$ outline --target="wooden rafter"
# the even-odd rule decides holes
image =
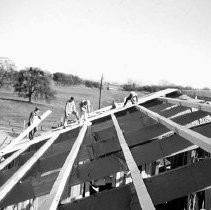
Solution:
[[[183,100],[170,98],[164,97],[159,97],[158,99],[164,102],[166,102],[174,104],[181,106],[189,107],[191,108],[195,108],[199,110],[201,110],[207,112],[211,112],[211,105],[207,104],[201,104],[203,103],[194,102],[193,100],[187,101],[189,100]]]
[[[53,136],[58,134],[67,132],[68,131],[76,128],[80,126],[78,125],[74,125],[72,128],[68,127],[65,129],[61,130],[57,130],[42,136],[35,138],[31,141],[27,142],[23,144],[18,144],[19,140],[14,142],[12,146],[13,147],[7,147],[7,150],[6,148],[1,151],[3,156],[4,155],[13,152],[22,148],[26,146],[27,145],[32,145],[42,141],[44,141]],[[159,91],[155,93],[148,95],[144,96],[143,98],[139,99],[139,103],[144,103],[151,100],[158,98],[156,97],[164,96],[168,94],[175,93],[179,91],[176,89],[167,89],[165,90]],[[134,106],[133,104],[132,106],[128,106],[117,109],[109,110],[106,109],[106,111],[98,114],[94,116],[91,115],[89,119],[90,122],[94,121],[94,120],[102,118],[108,116],[113,113],[120,112],[129,108],[130,107]],[[26,134],[27,136],[27,133],[31,130],[27,130]]]
[[[71,142],[69,138],[68,140],[58,143],[54,144],[44,155],[39,161],[39,166],[37,170],[38,173],[44,173],[50,170],[54,170],[61,167],[63,162],[67,156],[72,147],[74,139],[73,138]],[[147,158],[147,153],[143,153],[142,148],[146,147],[146,149],[144,150],[150,151],[150,147],[156,148],[154,154],[162,154],[162,150],[160,150],[156,141],[150,141],[150,144],[146,143],[157,135],[154,131],[153,127],[150,127],[149,132],[145,134],[145,130],[137,131],[133,131],[129,136],[127,132],[123,133],[127,138],[128,143],[130,146],[130,141],[136,139],[137,144],[132,144],[133,148],[131,150],[132,154],[135,155],[137,164],[140,164],[139,158],[139,156],[145,161],[149,160]],[[115,145],[111,142],[117,142],[119,144],[116,136],[112,141],[102,142],[99,147],[94,146],[95,144],[86,145],[82,146],[78,157],[78,161],[89,159],[90,157],[97,158],[99,153],[101,156],[112,152],[118,154],[119,149],[114,151]],[[184,149],[192,144],[188,142],[185,139],[177,135],[175,135],[170,137],[166,138],[159,142],[165,150],[164,149],[163,155],[166,156],[171,155],[172,151],[174,153]],[[99,159],[99,160],[84,164],[80,166],[84,176],[79,176],[82,180],[86,175],[89,171],[89,167],[91,167],[93,171],[89,178],[96,177],[99,175],[99,171],[93,169],[96,162],[96,168],[99,162],[103,161]],[[210,124],[208,124],[193,128],[192,129],[197,132],[210,137],[211,136],[210,129]],[[22,155],[21,160],[24,162],[36,152],[30,152]],[[4,173],[5,180],[6,176],[10,176],[12,169],[11,169]],[[91,166],[88,167],[88,172],[85,170],[87,164]],[[112,172],[113,169],[108,169],[108,173]],[[26,178],[32,176],[29,174],[24,177]],[[158,159],[163,157],[161,156],[157,156]],[[118,168],[115,169],[117,173],[118,172]],[[171,145],[174,150],[171,150]],[[139,150],[142,153],[139,155]],[[77,174],[82,174],[80,171]],[[0,175],[1,180],[3,175]],[[109,143],[112,145],[108,147]],[[153,159],[150,161],[152,161],[157,159]],[[196,114],[197,112],[191,113]],[[59,136],[58,140],[61,138]],[[105,163],[107,162],[105,159]],[[170,142],[171,144],[167,143]],[[116,162],[115,160],[112,161]],[[175,141],[172,140],[175,139]],[[152,144],[152,146],[149,145]],[[16,153],[13,154],[16,155]],[[143,156],[141,154],[145,155]]]
[[[207,188],[211,186],[211,159],[205,159],[207,160],[200,161],[193,164],[188,165],[180,167],[176,169],[154,176],[144,179],[144,182],[153,201],[154,205],[160,204],[185,196],[194,192],[200,191]],[[102,209],[119,210],[126,209],[133,204],[136,205],[137,201],[137,197],[131,189],[131,185],[127,185],[100,193],[96,195],[81,199],[76,202],[68,203],[61,206],[58,210],[70,210],[68,209],[77,210],[86,209],[87,206],[92,207],[95,209]]]
[[[48,140],[33,156],[16,172],[0,187],[0,204],[7,195],[13,188],[23,177],[31,168],[38,160],[47,150],[54,142],[58,137],[58,135],[55,135],[55,136]]]
[[[131,173],[131,175],[136,191],[139,201],[140,205],[143,210],[155,210],[155,208],[153,204],[150,196],[148,192],[141,176],[140,172],[127,144],[122,132],[122,131],[119,126],[118,122],[115,116],[112,114],[111,116],[114,124],[123,153],[128,167]]]
[[[36,122],[31,125],[18,136],[17,138],[13,139],[13,141],[8,145],[4,148],[0,150],[1,155],[4,155],[6,153],[12,148],[16,145],[27,135],[28,135],[28,133],[36,127],[50,114],[51,114],[52,111],[50,110],[48,110],[42,115],[40,120]]]
[[[41,209],[56,210],[59,203],[65,187],[67,181],[72,170],[73,165],[78,154],[79,150],[84,138],[85,134],[87,130],[87,123],[85,123],[80,131],[78,136],[68,156],[67,157],[63,166],[59,173],[59,174],[53,186],[49,195],[45,201]]]
[[[146,108],[142,106],[138,105],[136,105],[137,109],[151,118],[152,118],[158,122],[159,123],[165,126],[169,129],[173,131],[184,138],[188,140],[194,144],[197,145],[206,151],[210,153],[211,153],[211,139],[196,132],[189,129],[174,122],[154,112],[153,112]]]
[[[177,135],[172,135],[174,136],[167,137],[160,140],[149,141],[144,144],[138,145],[132,148],[131,147],[131,152],[138,166],[139,166],[145,163],[149,163],[158,159],[163,158],[167,156],[171,156],[180,153],[198,148],[195,146],[191,146],[192,144],[188,141],[181,137]],[[72,171],[71,180],[71,186],[74,185],[100,178],[123,170],[123,166],[118,159],[122,157],[122,153],[117,152],[110,155],[106,154],[106,157],[99,158],[95,160],[80,165]],[[59,150],[54,146],[48,150],[50,156],[42,157],[39,161],[37,169],[37,173],[42,174],[48,171],[56,170],[62,167],[62,165],[68,154],[71,149],[72,145],[67,141],[62,148],[60,142]],[[211,125],[209,124],[193,128],[194,131],[211,136],[211,132],[210,131]],[[12,169],[5,171],[4,176],[0,174],[0,180],[9,179]],[[32,176],[29,174],[25,176],[25,180],[31,180]],[[20,158],[24,161],[29,157],[28,156]],[[37,178],[41,183],[44,179]],[[140,139],[142,138],[140,134]],[[52,152],[50,151],[52,148]],[[102,168],[101,166],[105,166]]]

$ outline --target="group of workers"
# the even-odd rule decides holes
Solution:
[[[65,112],[63,122],[63,128],[65,128],[67,126],[68,122],[71,118],[72,115],[75,115],[76,119],[77,119],[78,123],[83,123],[81,122],[86,121],[91,110],[91,104],[89,100],[85,99],[80,102],[79,106],[80,112],[80,117],[76,107],[74,97],[71,97],[66,103],[65,108]],[[36,121],[41,119],[39,115],[39,108],[36,107],[35,110],[30,113],[28,125],[29,126],[33,123],[37,122]],[[132,104],[134,104],[138,102],[138,97],[136,93],[137,92],[131,91],[129,95],[125,100],[124,102],[124,106],[126,105],[128,101],[131,101]],[[33,130],[29,132],[29,138],[30,140],[33,139],[35,132],[36,134],[37,128],[36,126]],[[116,108],[115,101],[114,101],[112,105],[112,108]]]
[[[74,102],[74,97],[72,97],[66,102],[65,109],[65,114],[64,118],[63,125],[65,128],[67,125],[68,121],[73,113],[75,116],[79,123],[80,122],[87,120],[88,114],[91,110],[91,105],[90,101],[85,99],[81,101],[79,105],[80,111],[80,118],[78,111],[76,109],[75,100]]]

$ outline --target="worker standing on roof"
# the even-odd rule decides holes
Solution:
[[[129,100],[130,100],[132,104],[138,103],[138,97],[136,92],[132,91],[131,91],[129,95],[126,99],[124,103],[124,107],[126,105]]]
[[[72,97],[66,102],[65,109],[65,113],[64,122],[63,124],[65,128],[67,125],[67,123],[72,114],[74,114],[77,119],[78,120],[79,120],[79,116],[77,110],[76,111],[76,106],[74,101],[74,97]]]
[[[39,115],[39,108],[37,107],[35,107],[35,110],[31,112],[29,117],[28,126],[32,125],[32,124],[37,122],[37,121],[41,119],[41,117]],[[29,139],[32,140],[34,136],[34,135],[38,129],[36,126],[35,128],[30,131],[29,134]]]
[[[80,104],[79,105],[81,114],[80,118],[80,122],[87,120],[88,116],[88,113],[90,113],[91,105],[91,104],[89,100],[82,100]]]

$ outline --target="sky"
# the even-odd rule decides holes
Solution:
[[[100,80],[102,73],[105,81],[124,83],[130,81],[143,85],[173,83],[178,85],[191,86],[196,88],[211,87],[210,79],[211,61],[211,0],[205,0],[60,0],[0,0],[0,57],[7,57],[14,61],[19,70],[28,66],[38,67],[51,72],[61,72],[74,74],[86,79]]]

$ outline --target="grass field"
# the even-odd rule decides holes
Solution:
[[[0,131],[2,126],[16,126],[23,127],[24,119],[27,123],[29,114],[34,108],[36,106],[40,108],[40,115],[48,109],[52,110],[52,114],[46,119],[41,124],[44,130],[48,130],[52,127],[56,127],[60,122],[64,114],[64,107],[67,100],[72,96],[75,98],[76,105],[77,107],[82,99],[90,99],[93,109],[94,110],[98,109],[99,93],[99,89],[93,88],[87,88],[83,86],[69,87],[63,87],[53,86],[53,89],[57,91],[56,99],[47,104],[45,101],[35,101],[32,103],[28,103],[26,99],[20,98],[15,94],[14,94],[12,90],[0,89]],[[102,93],[101,107],[105,107],[111,104],[114,98],[116,102],[123,102],[124,98],[128,95],[128,91],[114,90],[103,90]],[[138,93],[139,97],[143,95],[143,93]]]

